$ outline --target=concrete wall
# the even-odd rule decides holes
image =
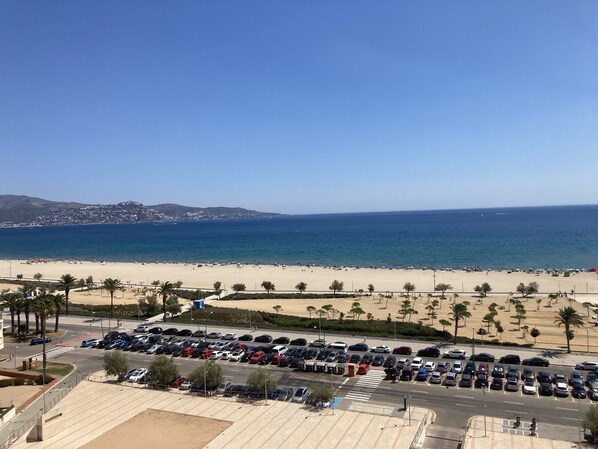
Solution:
[[[13,404],[9,407],[3,407],[0,412],[0,427],[2,427],[9,422],[15,417],[16,413],[16,409]]]

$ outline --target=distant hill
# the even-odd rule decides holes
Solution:
[[[204,220],[234,218],[271,217],[277,216],[281,214],[261,212],[240,208],[218,207],[210,207],[204,208],[184,206],[173,204],[162,204],[147,206],[137,202],[130,201],[107,205],[85,204],[70,202],[59,202],[19,195],[0,195],[0,227],[31,226],[46,226],[72,224],[97,224],[197,220]]]

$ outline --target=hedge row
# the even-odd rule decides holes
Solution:
[[[262,299],[328,299],[351,298],[356,297],[356,294],[339,293],[335,294],[331,293],[322,294],[312,293],[279,293],[275,292],[269,293],[244,293],[240,292],[238,293],[234,293],[221,298],[221,300],[239,300]]]

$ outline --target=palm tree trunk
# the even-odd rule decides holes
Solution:
[[[69,296],[70,288],[67,287],[65,290],[65,301],[66,315],[69,316]]]
[[[11,334],[14,334],[15,326],[15,308],[13,307],[14,308],[10,308],[11,318]]]
[[[56,310],[55,313],[55,327],[54,332],[58,332],[59,326],[59,319],[61,307],[59,303],[55,303]]]
[[[113,300],[114,292],[112,291],[110,291],[111,298],[111,302],[109,314],[109,333],[111,330],[111,322],[113,315]]]
[[[25,320],[26,332],[24,333],[29,333],[29,328],[30,314],[28,301],[27,303],[26,301],[24,310],[25,316]]]
[[[17,333],[20,333],[21,323],[20,308],[17,308],[16,312],[17,314]]]
[[[455,345],[457,341],[458,325],[458,321],[459,321],[456,317],[455,319],[455,326],[454,339],[454,343]]]
[[[35,334],[37,335],[40,331],[40,318],[38,313],[34,311],[35,322],[36,324]]]
[[[571,351],[570,346],[569,331],[569,327],[566,323],[565,328],[565,332],[567,344],[567,353],[570,353]]]
[[[165,324],[167,319],[166,314],[166,295],[163,295],[163,321]]]

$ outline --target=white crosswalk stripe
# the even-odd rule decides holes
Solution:
[[[49,360],[49,358],[54,358],[60,355],[74,350],[75,348],[72,346],[67,346],[63,347],[56,347],[47,351],[46,352],[46,356]],[[41,352],[30,356],[30,358],[40,360],[43,358],[43,353]]]
[[[367,402],[375,390],[386,376],[383,371],[376,370],[372,370],[358,380],[354,387],[345,395],[346,399],[357,401]]]

